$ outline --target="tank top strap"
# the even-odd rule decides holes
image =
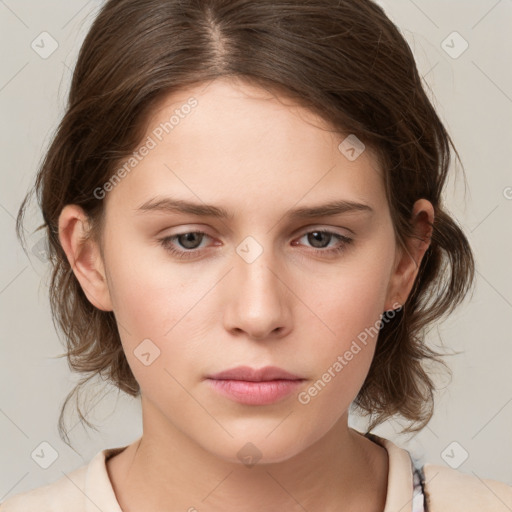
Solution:
[[[423,469],[423,466],[417,466],[414,461],[411,457],[411,462],[413,470],[413,491],[412,512],[428,512],[426,496],[425,489],[425,477]]]

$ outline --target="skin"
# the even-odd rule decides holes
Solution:
[[[199,103],[105,196],[105,229],[101,244],[80,241],[89,224],[80,206],[66,205],[59,218],[59,238],[87,298],[99,309],[115,312],[126,357],[141,388],[143,436],[106,464],[122,511],[240,511],[383,511],[386,498],[388,466],[387,451],[348,427],[348,410],[366,378],[374,353],[376,337],[369,337],[366,346],[307,404],[300,403],[295,392],[271,405],[243,405],[213,391],[204,377],[242,364],[258,368],[273,364],[306,379],[299,390],[308,390],[349,347],[359,334],[380,320],[382,312],[406,302],[429,242],[434,215],[432,204],[423,198],[416,202],[410,216],[417,235],[402,251],[396,242],[380,169],[369,147],[354,161],[348,160],[337,147],[345,136],[328,129],[326,122],[281,95],[239,81],[220,79],[169,95],[149,119],[147,136],[193,96]],[[137,207],[156,196],[166,196],[220,206],[232,212],[233,218],[221,219],[166,211],[137,212]],[[374,213],[356,212],[306,219],[288,219],[289,209],[322,204],[337,198],[369,204]],[[159,241],[162,237],[201,230],[207,234],[201,239],[176,238],[170,245],[181,251],[197,251],[189,260],[175,257]],[[235,251],[247,236],[253,237],[263,252],[250,264]],[[133,351],[147,338],[161,351],[149,366],[142,364]],[[252,468],[244,465],[236,454],[249,442],[256,446],[262,457]],[[338,255],[325,251],[342,245],[335,236],[316,239],[310,234],[320,228],[354,239]]]

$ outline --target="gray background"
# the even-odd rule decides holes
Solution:
[[[445,191],[448,208],[464,228],[478,259],[476,292],[447,320],[429,332],[429,343],[464,352],[447,360],[455,373],[451,383],[441,380],[435,415],[427,428],[414,437],[396,434],[401,424],[390,422],[375,431],[409,450],[420,460],[457,467],[460,471],[512,483],[512,380],[511,376],[512,340],[509,322],[512,318],[512,174],[510,156],[512,125],[512,85],[511,54],[512,0],[388,0],[380,2],[411,45],[421,73],[429,87],[429,94],[461,154],[469,186],[466,193],[458,165]],[[74,451],[61,441],[56,430],[60,405],[77,377],[70,373],[65,360],[54,357],[64,350],[53,327],[47,297],[48,265],[33,252],[28,260],[15,237],[14,220],[22,198],[32,183],[44,151],[63,112],[72,70],[80,44],[101,2],[78,0],[44,1],[0,0],[0,28],[2,65],[0,70],[1,146],[0,228],[1,232],[0,311],[1,316],[0,421],[0,499],[52,481],[89,461],[100,449],[128,444],[141,434],[140,403],[115,391],[91,397],[92,411],[88,419],[98,424],[100,432],[84,430],[75,416],[70,421]],[[31,233],[42,219],[33,200],[27,221],[28,246],[37,248],[41,235]],[[43,59],[41,37],[45,37],[44,51],[51,49],[51,40],[40,33],[47,32],[59,43],[55,52]],[[57,458],[46,470],[42,467],[50,462],[54,450]],[[464,43],[461,37],[470,45],[460,56]],[[352,425],[359,427],[361,421],[354,417]],[[91,390],[101,393],[103,384]],[[39,44],[38,54],[30,45]]]

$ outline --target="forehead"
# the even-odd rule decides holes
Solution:
[[[238,80],[218,79],[173,92],[163,99],[150,115],[145,135],[138,150],[139,156],[114,191],[106,196],[109,202],[121,197],[134,208],[156,193],[233,205],[234,209],[245,206],[274,206],[276,199],[288,205],[304,200],[342,198],[371,202],[377,207],[385,202],[382,176],[373,152],[368,146],[355,160],[348,159],[339,146],[349,134],[337,133],[326,120],[299,104],[280,90],[269,90]]]

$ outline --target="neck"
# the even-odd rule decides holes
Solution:
[[[368,512],[383,512],[386,498],[388,463],[386,450],[347,426],[348,414],[343,415],[326,435],[298,454],[281,462],[250,465],[224,460],[205,450],[182,432],[166,422],[164,427],[155,414],[143,414],[144,435],[107,463],[107,468],[119,503],[124,512],[143,510],[150,512],[198,511],[205,510],[216,512],[275,510],[342,511],[364,510]]]

